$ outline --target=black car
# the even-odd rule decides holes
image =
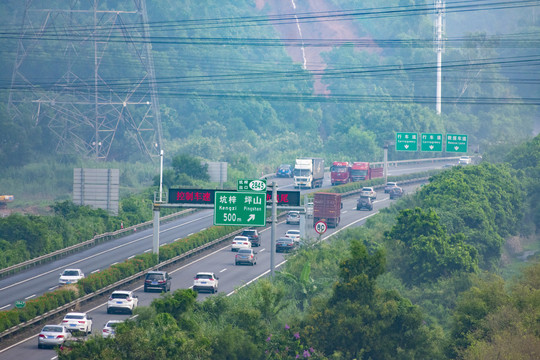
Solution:
[[[280,237],[276,242],[276,252],[288,252],[292,250],[296,247],[296,243],[293,238],[285,237]]]
[[[163,271],[151,271],[146,274],[144,285],[144,292],[148,292],[149,290],[153,290],[155,289],[166,292],[171,290],[171,276],[167,272]]]
[[[390,199],[394,199],[402,197],[404,193],[404,190],[400,187],[394,187],[390,192]]]
[[[366,197],[360,197],[357,202],[357,206],[356,209],[359,210],[366,209],[370,211],[373,210],[373,203],[371,197]]]
[[[253,229],[247,229],[242,232],[241,236],[245,236],[248,237],[249,241],[250,241],[252,246],[257,247],[259,247],[261,244],[261,240],[257,230]]]

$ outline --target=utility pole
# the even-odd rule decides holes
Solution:
[[[445,0],[435,0],[435,12],[436,16],[435,23],[435,42],[437,57],[437,75],[436,98],[436,110],[437,114],[441,115],[441,106],[442,84],[442,54],[444,50],[444,41],[443,37],[444,31],[444,26],[443,21],[445,10]]]
[[[98,0],[45,2],[29,0],[22,0],[20,5],[25,4],[17,51],[14,61],[11,87],[8,100],[8,110],[14,122],[20,122],[27,114],[31,105],[35,125],[42,125],[57,141],[56,152],[69,154],[76,153],[97,159],[106,160],[114,143],[120,136],[133,142],[141,153],[153,159],[158,157],[162,148],[162,132],[157,89],[146,6],[146,0],[126,0],[117,8]],[[41,64],[42,72],[35,71],[35,64]]]

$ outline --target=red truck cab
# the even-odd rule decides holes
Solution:
[[[374,178],[383,177],[383,168],[381,167],[377,168],[373,168],[369,162],[353,162],[352,166],[350,171],[351,181],[358,181],[369,180]]]
[[[350,174],[351,168],[349,162],[342,162],[334,161],[330,169],[331,173],[331,185],[341,184],[345,184],[351,181]]]

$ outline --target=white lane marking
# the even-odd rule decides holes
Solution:
[[[194,234],[195,233],[190,233],[186,236],[188,237]]]
[[[265,248],[264,248],[259,251],[260,252],[266,251],[265,250]]]
[[[51,358],[51,360],[55,360],[58,359],[58,356],[55,356]]]
[[[153,237],[153,233],[152,235],[145,236],[117,246],[112,248],[76,261],[40,274],[20,281],[16,283],[0,288],[0,291],[16,286],[29,281],[59,270],[71,267],[73,265],[115,250],[132,244]],[[159,232],[160,233],[174,229],[191,223],[202,219],[208,217],[212,217],[214,213],[207,215],[170,228]],[[111,264],[113,265],[117,263]]]
[[[225,268],[219,271],[221,273],[227,270],[227,268]]]
[[[34,295],[31,295],[25,298],[25,300],[31,299],[32,298],[36,296],[36,294],[32,294]]]
[[[170,272],[172,274],[185,268],[208,257],[213,255],[218,252],[226,249],[231,245],[228,245],[198,259],[193,261],[177,269]],[[37,333],[12,345],[4,349],[0,349],[0,353],[4,352],[10,349],[30,340],[34,339],[38,335]],[[269,269],[262,274],[228,294],[227,293],[227,297],[233,294],[239,289],[248,285],[263,276],[269,273],[270,271]],[[360,219],[354,222],[331,234],[323,239],[324,240],[353,224],[357,222],[368,218],[378,213],[376,212]],[[107,301],[91,309],[86,312],[91,312],[103,306],[107,306]],[[286,262],[286,260],[276,266],[276,268],[280,266]],[[139,290],[144,287],[142,285],[134,290]],[[193,285],[188,288],[193,289]]]
[[[341,213],[344,214],[348,212],[349,211],[345,210]]]
[[[203,231],[207,229],[208,228],[203,228],[199,231]]]
[[[128,257],[128,259],[131,259],[135,257],[135,255],[131,255],[133,256]]]
[[[143,252],[146,253],[152,251],[152,249],[148,249]]]
[[[111,266],[118,264],[118,262],[114,262],[116,263],[111,264]]]
[[[59,287],[59,285],[55,285],[57,286],[54,286],[48,289],[50,291],[51,291]]]
[[[0,311],[1,310],[10,306],[10,304],[8,304],[2,307],[0,307]]]
[[[93,271],[92,270],[91,274],[96,273],[100,271],[100,269],[97,269]]]
[[[160,244],[160,247],[166,245],[167,245],[167,243],[164,243]]]
[[[232,295],[242,288],[252,283],[262,277],[270,273],[270,269],[268,270],[251,280],[242,285],[226,295],[226,296],[230,296]],[[285,260],[275,266],[277,268],[287,262],[287,260]]]

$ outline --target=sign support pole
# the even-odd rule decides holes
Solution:
[[[157,255],[158,257],[158,264],[159,262],[159,238],[160,216],[160,210],[159,206],[154,205],[153,209],[154,214],[153,223],[153,253]]]
[[[272,182],[272,212],[271,219],[272,223],[271,226],[271,238],[270,261],[270,265],[271,277],[274,278],[275,268],[275,253],[276,233],[277,211],[277,186],[276,182]]]

